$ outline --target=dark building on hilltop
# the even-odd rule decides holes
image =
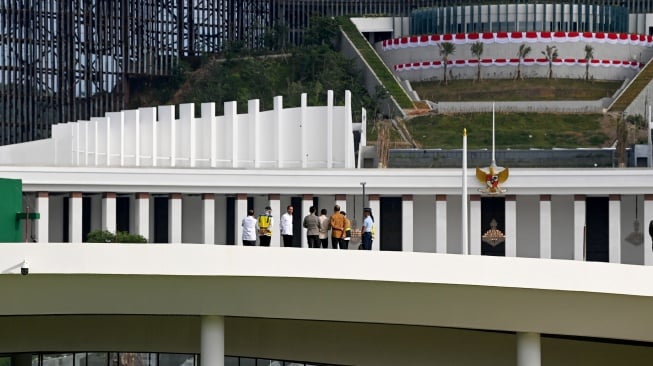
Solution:
[[[125,108],[129,95],[129,78],[170,76],[180,58],[218,52],[230,46],[253,48],[272,48],[301,43],[303,31],[314,16],[373,15],[406,17],[416,10],[431,7],[432,14],[420,13],[413,16],[435,27],[428,31],[437,31],[445,25],[439,20],[454,19],[467,5],[492,4],[497,1],[426,0],[124,0],[25,0],[20,2],[0,1],[0,27],[2,34],[0,49],[0,145],[48,138],[52,124],[89,118]],[[623,15],[629,12],[646,13],[653,9],[653,0],[553,1],[572,13],[582,5],[610,9],[620,27],[629,20]],[[500,12],[532,2],[520,0],[497,5]],[[470,31],[464,26],[445,26],[448,31]],[[566,23],[554,22],[553,28]],[[428,30],[415,28],[414,33]]]

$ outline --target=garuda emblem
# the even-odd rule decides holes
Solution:
[[[486,186],[483,188],[479,188],[479,192],[490,194],[496,194],[505,193],[507,189],[503,189],[500,185],[505,182],[508,178],[510,169],[496,166],[494,160],[489,167],[482,168],[476,167],[476,173],[477,179]]]

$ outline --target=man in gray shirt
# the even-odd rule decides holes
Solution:
[[[313,205],[309,209],[309,214],[304,217],[303,223],[303,227],[307,229],[307,239],[309,248],[320,248],[319,231],[319,218],[315,214],[316,209]]]

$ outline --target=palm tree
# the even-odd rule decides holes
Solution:
[[[531,47],[526,45],[527,44],[521,44],[517,53],[518,59],[518,63],[517,72],[515,78],[516,79],[522,79],[523,81],[523,76],[521,72],[521,66],[523,59],[532,51]]]
[[[477,81],[481,81],[481,64],[480,60],[483,53],[483,43],[481,42],[476,42],[471,45],[471,53],[476,57],[477,61]]]
[[[444,67],[444,77],[443,79],[446,86],[447,84],[447,65],[449,60],[449,56],[453,54],[455,51],[455,46],[453,43],[449,42],[443,42],[438,44],[439,51]]]
[[[548,62],[549,70],[548,75],[548,79],[552,79],[552,62],[556,59],[558,58],[558,51],[556,46],[555,45],[551,45],[551,46],[547,45],[545,51],[542,51],[542,53],[545,57]]]
[[[586,68],[585,73],[585,81],[589,80],[589,70],[590,62],[594,57],[593,51],[594,51],[593,47],[589,45],[585,45],[584,51],[585,51]]]

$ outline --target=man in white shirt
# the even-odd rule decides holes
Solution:
[[[322,248],[328,248],[328,236],[329,222],[329,218],[325,215],[327,215],[327,210],[325,209],[321,209],[321,214],[319,217],[319,238],[321,245]]]
[[[254,217],[254,210],[248,210],[247,215],[242,221],[242,226],[243,230],[242,233],[242,237],[243,245],[248,246],[256,246],[257,221]]]
[[[373,233],[374,222],[372,217],[372,213],[370,208],[364,208],[363,213],[364,216],[363,225],[361,229],[362,242],[362,246],[364,250],[371,250],[373,241],[372,233]]]
[[[287,208],[287,212],[282,215],[280,221],[280,233],[283,239],[283,243],[284,247],[293,247],[293,205],[288,205]]]

